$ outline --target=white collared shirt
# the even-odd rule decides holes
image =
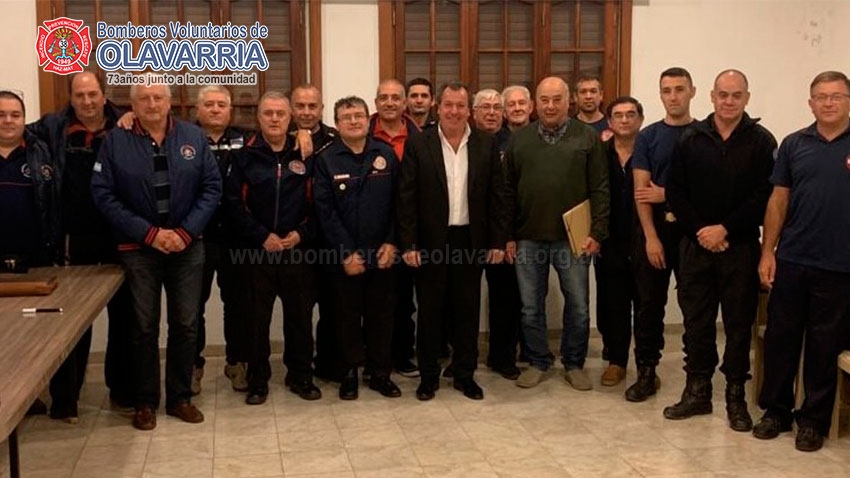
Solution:
[[[468,141],[471,131],[468,124],[456,153],[443,134],[441,126],[438,125],[438,133],[441,141],[443,157],[446,172],[449,206],[448,226],[464,226],[469,225],[468,190]]]

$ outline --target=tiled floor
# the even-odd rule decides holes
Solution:
[[[386,399],[362,386],[358,402],[340,402],[335,385],[318,381],[325,397],[317,402],[304,402],[282,387],[282,366],[276,365],[270,400],[262,406],[245,406],[243,394],[233,392],[222,373],[222,359],[209,359],[202,394],[195,400],[206,416],[205,423],[191,426],[159,412],[157,428],[152,433],[133,430],[128,413],[110,409],[100,365],[90,367],[79,424],[75,426],[40,417],[24,421],[21,432],[23,477],[30,478],[109,478],[350,477],[663,477],[850,477],[850,433],[810,455],[794,451],[791,433],[771,441],[756,440],[750,434],[732,432],[725,424],[722,378],[715,377],[715,414],[678,422],[665,421],[660,411],[677,399],[684,381],[680,352],[668,350],[659,371],[664,383],[657,397],[636,405],[623,400],[624,384],[608,389],[597,384],[604,363],[599,359],[599,339],[592,339],[587,367],[596,382],[593,392],[575,392],[564,382],[562,371],[534,389],[524,390],[484,369],[476,375],[485,392],[485,401],[468,401],[444,379],[436,399],[422,404],[413,397],[418,380],[395,377],[404,394],[400,399]],[[9,477],[5,444],[0,461],[0,477]],[[678,348],[680,337],[667,337],[668,349]],[[634,371],[630,370],[627,382],[634,381]]]

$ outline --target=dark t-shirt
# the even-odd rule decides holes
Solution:
[[[667,176],[671,159],[676,145],[681,135],[690,125],[674,126],[666,124],[663,120],[654,123],[643,129],[637,136],[632,161],[632,168],[649,171],[653,182],[658,186],[665,187],[667,182]]]
[[[781,233],[777,255],[779,259],[806,266],[837,272],[850,273],[850,128],[832,142],[827,142],[817,131],[815,124],[786,137],[778,150],[771,182],[776,185],[790,188],[790,200],[785,223]]]
[[[35,188],[32,178],[32,172],[27,161],[26,147],[20,146],[11,152],[8,158],[0,157],[0,224],[3,228],[3,233],[0,233],[0,255],[10,254],[32,256],[37,255],[42,243],[40,237],[39,214],[35,199]]]
[[[609,128],[608,119],[605,117],[595,122],[590,123],[582,121],[577,115],[575,118],[582,123],[587,125],[595,129],[600,135]]]

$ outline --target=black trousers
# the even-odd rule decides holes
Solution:
[[[401,262],[393,267],[395,276],[395,302],[394,323],[392,341],[392,357],[395,364],[411,360],[414,356],[414,349],[416,333],[416,325],[413,315],[416,311],[416,306],[414,302],[414,282],[415,270]]]
[[[678,275],[679,243],[682,237],[678,224],[665,222],[663,218],[656,218],[654,222],[660,240],[664,248],[666,269],[656,269],[649,262],[646,252],[646,240],[638,224],[634,242],[633,261],[635,279],[637,284],[638,306],[634,321],[635,358],[638,366],[658,366],[664,346],[664,318],[671,273]]]
[[[796,415],[797,425],[815,427],[823,436],[828,434],[836,389],[837,357],[844,348],[850,346],[850,273],[834,272],[780,260],[777,264],[776,274],[768,305],[768,319],[765,340],[764,382],[759,402],[760,408],[786,415],[790,414],[794,406],[794,380],[798,370],[800,355],[805,335],[805,351],[803,371],[805,398]]]
[[[316,343],[315,368],[321,371],[320,375],[339,378],[344,371],[339,350],[339,343],[337,337],[337,322],[335,315],[333,284],[333,278],[339,266],[323,264],[317,268],[317,287],[318,321],[316,327]]]
[[[684,316],[686,363],[685,370],[689,374],[711,378],[718,363],[716,339],[716,324],[719,305],[726,338],[726,342],[721,369],[728,383],[742,383],[750,378],[750,362],[749,357],[753,324],[757,310],[759,282],[757,268],[760,255],[760,246],[757,239],[731,244],[727,251],[716,253],[706,250],[693,239],[687,237],[682,239],[680,250],[681,256],[678,290],[678,300]]]
[[[488,285],[489,313],[489,348],[487,364],[491,368],[499,370],[516,366],[517,347],[519,340],[522,305],[515,268],[514,264],[489,264],[484,267]]]
[[[610,364],[626,367],[628,363],[632,331],[632,313],[638,309],[637,287],[632,263],[629,252],[629,246],[607,241],[602,245],[601,253],[595,258],[595,269],[597,300],[597,328],[602,336],[603,346],[608,350],[608,359]]]
[[[212,285],[214,276],[220,291],[220,296],[223,306],[223,318],[226,358],[228,365],[247,361],[247,353],[245,349],[244,305],[239,302],[244,300],[244,280],[240,280],[239,273],[242,265],[234,263],[231,257],[229,248],[220,242],[205,241],[205,259],[199,311],[197,341],[197,352],[195,360],[195,367],[203,368],[205,360],[202,354],[206,344],[206,336],[205,305],[211,295]]]
[[[374,377],[389,377],[393,367],[391,348],[393,329],[395,298],[394,269],[369,269],[363,274],[355,276],[348,276],[340,270],[336,271],[333,280],[334,315],[336,322],[336,331],[342,365],[344,370],[350,370],[365,362],[366,367],[371,369]]]
[[[477,341],[479,331],[481,264],[471,247],[469,227],[449,227],[447,248],[448,261],[445,256],[440,261],[430,255],[419,269],[416,279],[416,291],[419,298],[419,333],[417,337],[418,364],[423,377],[437,377],[440,372],[439,361],[444,327],[443,312],[449,323],[449,341],[453,350],[452,369],[456,379],[472,378],[477,365],[478,353]]]
[[[313,355],[312,312],[315,301],[315,272],[313,266],[302,262],[291,263],[248,265],[251,288],[248,349],[250,353],[248,363],[248,378],[249,386],[254,389],[265,388],[271,376],[269,330],[275,301],[279,296],[283,305],[283,324],[284,348],[283,361],[287,368],[287,377],[298,381],[312,378],[311,364]],[[282,256],[285,263],[290,255],[287,250]]]
[[[132,315],[128,286],[124,282],[107,305],[108,321],[108,338],[105,365],[105,381],[113,396],[128,403],[132,398],[134,383],[131,358],[129,351],[129,325]],[[50,393],[53,401],[51,408],[58,413],[66,413],[75,412],[81,389],[84,383],[92,336],[92,329],[88,328],[82,337],[54,375],[50,382]],[[68,234],[67,240],[69,265],[118,264],[117,249],[109,240],[109,235]]]

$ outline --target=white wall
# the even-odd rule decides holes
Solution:
[[[3,13],[0,17],[0,63],[0,89],[7,88],[23,91],[28,123],[39,118],[38,75],[38,63],[35,51],[35,43],[37,35],[36,12],[35,3],[30,0],[3,0],[2,5]]]
[[[632,94],[644,102],[648,122],[663,117],[663,110],[657,98],[658,75],[665,68],[676,65],[689,68],[699,89],[692,108],[695,117],[703,117],[711,111],[708,95],[715,74],[725,68],[739,68],[749,76],[752,95],[749,110],[752,115],[763,117],[763,123],[779,138],[813,121],[806,104],[809,82],[816,73],[829,69],[850,72],[850,29],[843,28],[850,17],[850,0],[805,1],[801,0],[646,0],[634,6],[633,29]],[[356,94],[371,104],[378,81],[378,38],[390,32],[378,32],[376,2],[322,2],[323,83],[326,121],[332,123],[332,104],[341,96]],[[4,65],[0,86],[20,89],[25,92],[29,120],[36,119],[38,110],[37,67],[34,50],[35,32],[35,3],[27,0],[3,0],[4,14],[0,20],[0,64]],[[223,343],[220,318],[221,304],[215,298],[208,306],[208,344],[219,345]],[[547,309],[551,324],[560,323],[561,301],[553,280]],[[102,351],[105,345],[105,319],[97,322],[93,350]],[[668,312],[669,322],[682,322],[672,289]],[[279,310],[272,326],[273,338],[281,339]]]
[[[779,139],[814,121],[806,102],[810,82],[817,73],[827,70],[850,72],[850,30],[846,27],[850,16],[850,2],[843,0],[802,1],[797,0],[649,0],[647,5],[636,5],[633,10],[632,93],[645,105],[647,122],[663,117],[663,109],[658,98],[658,78],[661,71],[671,66],[683,66],[691,72],[698,92],[691,110],[696,118],[703,118],[712,111],[709,95],[716,74],[726,68],[737,68],[748,76],[751,94],[748,110],[751,116],[763,118],[763,123]]]

